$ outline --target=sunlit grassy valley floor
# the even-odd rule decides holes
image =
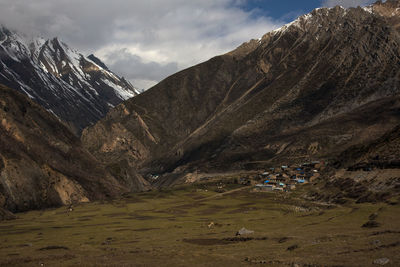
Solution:
[[[272,192],[252,192],[250,187],[230,184],[226,195],[215,192],[216,186],[209,184],[197,184],[169,190],[154,191],[127,196],[122,199],[106,202],[89,203],[73,207],[71,212],[67,207],[42,211],[33,211],[17,215],[19,219],[12,221],[4,221],[0,223],[0,266],[74,266],[78,265],[89,266],[238,266],[256,264],[265,264],[269,266],[372,266],[377,259],[388,258],[389,262],[385,266],[395,266],[400,263],[400,208],[398,204],[357,204],[351,201],[339,206],[307,201],[302,197],[311,185],[306,185],[290,193]],[[252,234],[236,236],[237,231],[243,227],[255,232]]]

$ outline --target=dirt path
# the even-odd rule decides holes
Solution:
[[[228,191],[227,192],[219,193],[215,195],[198,200],[201,201],[213,199],[219,197],[221,197],[225,195],[240,191],[251,188],[252,187],[254,186],[244,186],[246,187],[242,187]]]

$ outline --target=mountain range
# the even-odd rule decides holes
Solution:
[[[339,168],[357,168],[361,166],[396,166],[398,158],[397,148],[400,120],[400,0],[389,0],[361,8],[319,8],[274,31],[265,34],[262,38],[245,43],[235,50],[174,74],[140,95],[129,82],[115,74],[99,59],[92,55],[85,57],[56,38],[48,40],[38,39],[30,40],[3,27],[0,32],[0,83],[7,85],[0,87],[0,206],[11,211],[19,211],[119,196],[124,193],[177,184],[195,180],[196,174],[248,170],[262,170],[278,164],[291,164],[314,160],[324,160]],[[0,209],[0,216],[11,216]]]
[[[92,54],[86,57],[57,38],[50,39],[36,38],[30,38],[1,26],[0,31],[0,82],[27,95],[43,107],[57,116],[78,134],[86,127],[96,122],[101,118],[113,107],[125,100],[138,94],[137,89],[128,81],[109,70],[103,62]]]
[[[400,124],[399,100],[400,76],[400,1],[378,2],[371,6],[346,9],[338,6],[331,8],[319,8],[276,30],[268,33],[258,40],[251,40],[233,51],[172,75],[144,93],[126,101],[110,111],[104,119],[83,131],[82,140],[85,147],[99,160],[105,164],[117,165],[127,169],[139,169],[143,175],[161,174],[158,185],[170,185],[182,180],[190,173],[248,169],[262,169],[277,163],[297,163],[312,159],[333,159],[350,147],[373,141]]]

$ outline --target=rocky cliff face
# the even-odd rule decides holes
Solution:
[[[274,162],[290,162],[313,158],[332,157],[339,154],[350,146],[376,139],[400,123],[399,103],[400,77],[400,34],[399,29],[400,1],[378,2],[370,7],[345,9],[340,7],[318,9],[277,30],[266,34],[259,40],[252,40],[233,51],[173,75],[144,93],[125,102],[109,112],[106,118],[84,131],[82,139],[86,147],[102,162],[129,169],[138,168],[144,173],[185,173],[197,170],[219,170],[237,168],[258,168]]]
[[[39,38],[30,39],[0,26],[0,82],[27,95],[35,101],[67,123],[76,133],[80,133],[83,128],[94,123],[105,116],[109,109],[117,105],[123,101],[138,94],[136,90],[129,82],[113,73],[97,58],[93,55],[86,57],[81,54],[56,38],[47,40]]]
[[[88,151],[83,148],[79,139],[66,128],[57,118],[17,91],[0,85],[0,217],[10,218],[10,214],[3,210],[3,208],[14,212],[55,206],[119,196],[123,193],[134,189],[135,180],[123,181],[115,179]],[[141,181],[141,177],[137,175],[137,181]],[[146,187],[141,183],[141,188]]]

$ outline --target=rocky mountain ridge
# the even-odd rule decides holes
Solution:
[[[3,209],[15,212],[51,207],[95,200],[119,197],[126,192],[146,190],[149,184],[139,175],[131,176],[129,180],[119,180],[112,176],[109,171],[86,150],[82,146],[79,139],[53,115],[21,93],[0,84],[0,217],[11,218],[11,214]]]
[[[105,115],[109,109],[117,105],[123,101],[138,94],[138,92],[130,82],[112,72],[101,60],[92,55],[85,57],[78,51],[71,48],[57,38],[46,40],[42,38],[29,38],[1,26],[0,31],[0,82],[25,94],[67,123],[76,133],[80,133],[83,128],[94,123]]]
[[[400,124],[399,108],[400,66],[399,1],[391,0],[384,3],[378,2],[371,6],[345,9],[341,7],[316,9],[279,29],[266,34],[259,40],[253,40],[226,54],[180,72],[169,77],[144,93],[125,102],[109,112],[105,118],[83,132],[82,140],[86,148],[104,163],[119,166],[126,170],[138,168],[144,174],[163,174],[160,183],[170,184],[179,176],[189,172],[217,170],[263,168],[274,162],[295,162],[313,158],[328,158],[335,157],[351,146],[376,139]]]

